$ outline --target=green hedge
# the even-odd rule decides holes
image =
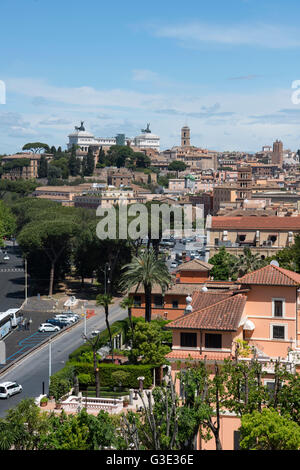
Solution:
[[[112,373],[118,371],[125,371],[128,375],[126,379],[122,385],[127,388],[137,388],[138,384],[137,378],[141,376],[145,376],[144,387],[149,388],[153,382],[153,369],[157,366],[153,365],[121,365],[109,363],[101,363],[98,365],[99,369],[100,387],[108,387],[112,389],[116,384]],[[94,373],[93,364],[77,362],[72,364],[75,373],[78,377],[80,385],[86,385],[87,375],[90,377],[89,383],[93,385],[95,380]],[[84,381],[80,381],[81,377],[83,377]]]
[[[144,384],[144,388],[148,388],[152,385],[153,381],[153,370],[155,367],[155,365],[120,365],[105,363],[99,365],[100,382],[101,386],[113,388],[115,385],[115,381],[113,376],[112,378],[112,373],[118,371],[122,371],[127,372],[128,376],[122,385],[127,388],[137,388],[139,384],[137,379],[141,376],[145,377]]]
[[[62,369],[51,376],[50,381],[49,392],[49,396],[54,396],[55,400],[58,400],[68,393],[73,385],[74,375],[74,368],[72,364],[66,364],[66,366]]]

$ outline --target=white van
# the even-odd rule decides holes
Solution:
[[[23,389],[21,385],[20,385],[15,382],[2,382],[4,383],[0,383],[0,398],[8,398],[13,395],[19,393],[21,393]]]

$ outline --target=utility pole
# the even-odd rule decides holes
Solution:
[[[84,332],[83,336],[84,338],[84,342],[86,342],[87,332],[87,307],[88,303],[86,300],[84,303]]]
[[[108,284],[110,284],[110,281],[109,276],[107,272],[108,271],[110,271],[110,268],[109,263],[105,263],[105,267],[104,271],[105,277],[105,294],[111,290],[109,289],[108,288]]]
[[[27,275],[27,258],[25,258],[25,302],[27,305],[28,296],[28,292]]]
[[[52,373],[51,365],[52,361],[52,353],[51,346],[52,348],[51,341],[50,339],[49,344],[49,387],[50,385],[50,380]]]

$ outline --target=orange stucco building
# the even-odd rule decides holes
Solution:
[[[226,358],[232,358],[235,353],[236,341],[242,339],[255,349],[258,360],[262,362],[265,375],[263,379],[264,385],[272,387],[274,380],[274,360],[279,359],[289,366],[292,371],[296,372],[300,371],[300,330],[299,326],[300,318],[300,274],[281,268],[274,264],[270,264],[258,270],[245,275],[236,281],[236,289],[213,292],[199,286],[191,295],[191,309],[167,325],[173,331],[172,351],[165,357],[170,361],[173,378],[181,370],[185,368],[185,362],[201,361],[205,359],[207,364],[221,363]],[[227,414],[221,417],[221,431],[220,435],[224,451],[238,448],[238,431],[240,424],[239,417],[231,414]],[[213,440],[206,443],[198,440],[198,449],[215,449]],[[239,360],[251,360],[247,357]],[[180,384],[177,391],[180,393]]]
[[[169,320],[173,320],[181,316],[185,313],[187,305],[186,298],[196,292],[202,286],[206,285],[208,290],[227,290],[234,287],[232,283],[216,282],[210,281],[210,271],[213,266],[203,261],[195,259],[182,264],[175,270],[175,277],[167,290],[163,293],[158,285],[153,286],[152,291],[152,302],[151,306],[152,312],[152,318],[161,317]],[[133,297],[134,303],[132,310],[132,316],[145,316],[145,296],[143,286],[141,286],[137,289],[133,288],[129,294]]]

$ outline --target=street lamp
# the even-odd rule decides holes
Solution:
[[[105,263],[104,276],[105,274],[105,294],[107,294],[107,290],[109,290],[108,288],[108,284],[110,284],[110,281],[108,277],[107,271],[110,271],[110,268],[109,263]]]
[[[84,331],[83,335],[84,339],[84,342],[86,342],[87,332],[87,307],[88,303],[86,300],[84,303]]]
[[[51,368],[52,364],[51,364],[52,362],[52,352],[51,347],[52,349],[51,341],[50,339],[49,344],[49,387],[50,385],[50,380],[52,372],[52,366]]]
[[[28,291],[27,274],[27,259],[26,257],[24,261],[25,267],[25,302],[27,305],[28,295]]]

